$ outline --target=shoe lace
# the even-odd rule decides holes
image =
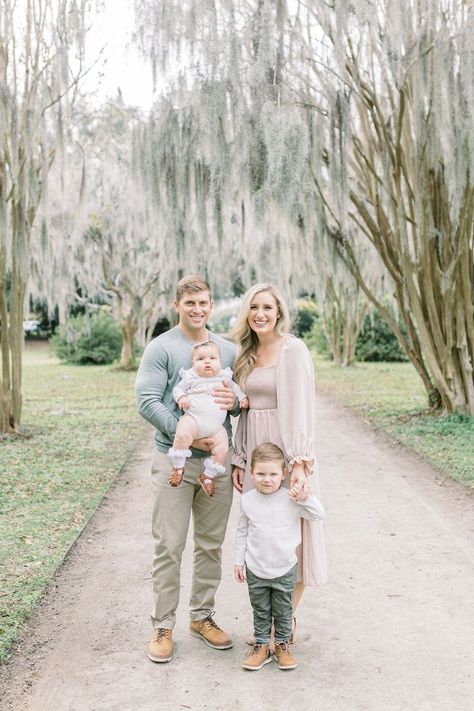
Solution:
[[[290,653],[290,647],[289,642],[279,642],[275,643],[275,645],[276,650],[278,648],[281,652],[285,652]]]
[[[216,612],[212,612],[208,617],[203,620],[203,624],[207,624],[211,627],[216,628],[214,629],[220,630],[219,626],[214,622],[213,616]]]
[[[157,641],[159,641],[166,637],[167,637],[167,633],[170,631],[166,628],[157,628],[156,633],[157,631]]]
[[[260,643],[255,643],[257,644],[254,644],[253,648],[247,652],[247,656],[249,657],[255,654],[258,654],[261,650],[261,649],[264,645]]]

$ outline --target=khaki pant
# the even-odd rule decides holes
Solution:
[[[193,621],[203,619],[213,612],[215,594],[221,579],[221,549],[225,534],[233,494],[230,461],[232,451],[230,448],[226,461],[226,473],[215,478],[215,494],[212,499],[206,495],[197,481],[198,476],[203,470],[203,458],[190,458],[186,460],[184,480],[179,487],[173,488],[168,481],[172,466],[169,457],[157,450],[152,464],[152,491],[154,499],[152,518],[152,530],[154,542],[154,553],[152,573],[154,602],[154,608],[151,618],[154,628],[174,628],[179,597],[181,560],[187,537],[191,513],[193,513],[194,533],[194,553],[192,586],[190,598],[190,617]]]

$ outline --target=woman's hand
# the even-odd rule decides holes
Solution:
[[[235,466],[234,465],[232,473],[232,479],[234,487],[239,493],[242,493],[243,487],[244,474],[245,470],[239,467]]]
[[[307,497],[309,492],[308,487],[307,474],[306,476],[304,465],[298,462],[295,462],[292,467],[290,481],[290,492],[293,492],[291,497],[295,500],[304,501]]]
[[[231,388],[226,380],[223,380],[220,386],[215,388],[212,393],[214,397],[214,401],[220,406],[220,409],[229,411],[235,408],[236,404],[236,398]]]

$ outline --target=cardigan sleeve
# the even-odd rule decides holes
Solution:
[[[293,336],[289,336],[282,347],[277,367],[277,396],[279,428],[286,455],[289,461],[290,470],[295,462],[304,462],[306,473],[312,472],[315,455],[315,392],[314,371],[311,356],[303,341]]]
[[[232,465],[245,469],[246,467],[247,454],[246,450],[247,432],[247,422],[248,410],[243,408],[240,412],[239,420],[234,438],[234,453],[231,460]]]

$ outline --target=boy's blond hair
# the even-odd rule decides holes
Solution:
[[[220,350],[217,344],[212,341],[208,340],[207,341],[203,341],[196,344],[192,347],[191,360],[194,361],[197,353],[201,348],[205,347],[209,347],[214,348],[220,358],[221,356]]]
[[[250,465],[252,470],[253,470],[257,462],[270,461],[278,461],[281,465],[282,469],[285,469],[285,457],[283,451],[276,445],[270,442],[265,442],[256,447],[252,452]]]
[[[212,301],[211,288],[208,282],[199,275],[188,275],[181,278],[178,283],[176,289],[176,301],[179,302],[185,293],[197,293],[203,291],[209,292],[210,298]]]

